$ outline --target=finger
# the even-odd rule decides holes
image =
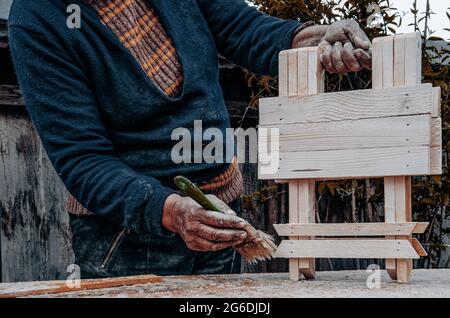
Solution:
[[[208,199],[210,199],[213,203],[215,205],[219,208],[221,212],[232,215],[236,215],[236,213],[224,202],[218,198],[214,195],[207,195]]]
[[[373,69],[372,68],[372,56],[370,53],[370,51],[368,52],[361,49],[357,49],[353,51],[360,64],[361,65],[365,68],[369,70]]]
[[[344,73],[348,73],[349,71],[342,59],[342,57],[341,53],[343,49],[342,44],[341,42],[336,42],[333,47],[331,55],[332,62],[335,69],[336,69],[337,73],[343,74]]]
[[[355,72],[359,71],[361,68],[361,66],[358,60],[354,54],[353,46],[350,42],[346,42],[344,46],[342,52],[342,59],[344,62],[346,66],[350,71]]]
[[[231,215],[218,212],[209,211],[201,209],[196,214],[199,221],[204,224],[212,226],[218,228],[239,229],[244,230],[247,224],[247,222],[241,218]]]
[[[234,242],[212,242],[202,238],[198,237],[194,239],[193,239],[191,243],[187,246],[192,250],[202,252],[217,251],[226,249],[237,245],[239,245]]]
[[[321,61],[324,68],[328,73],[336,73],[336,70],[333,65],[331,57],[332,50],[332,46],[326,42],[328,44],[324,45],[323,51],[321,55]]]
[[[198,224],[200,225],[194,230],[196,234],[204,239],[214,242],[234,242],[236,243],[244,241],[247,237],[247,233],[241,230],[221,229],[214,228],[210,226],[202,224]]]
[[[344,26],[344,31],[354,46],[354,47],[364,49],[362,50],[367,50],[370,48],[371,44],[369,39],[362,29],[360,27],[356,21],[353,21]]]

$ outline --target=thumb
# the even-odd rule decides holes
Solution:
[[[355,48],[359,48],[364,50],[368,50],[371,46],[370,40],[369,40],[365,34],[359,27],[355,27],[350,25],[344,26],[344,30],[347,36],[350,40]]]
[[[208,199],[209,199],[219,208],[221,212],[226,214],[236,216],[236,213],[224,202],[218,198],[214,195],[207,195]]]

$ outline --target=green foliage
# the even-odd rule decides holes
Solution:
[[[417,264],[422,267],[435,267],[441,263],[447,266],[450,260],[441,260],[441,250],[446,247],[442,241],[443,235],[450,232],[450,228],[444,228],[445,220],[450,218],[450,204],[449,199],[450,181],[449,160],[450,138],[450,80],[449,67],[441,63],[450,60],[450,51],[446,49],[439,50],[430,44],[432,40],[441,40],[433,36],[433,32],[428,25],[433,16],[432,9],[429,5],[424,13],[420,13],[414,0],[411,10],[415,18],[410,31],[421,32],[424,41],[423,50],[423,82],[442,87],[443,148],[444,172],[442,176],[426,177],[415,177],[413,184],[413,216],[415,220],[428,221],[431,225],[425,234],[420,238],[429,253],[429,257]],[[391,7],[389,0],[346,0],[334,1],[312,0],[251,0],[261,11],[277,17],[302,21],[313,21],[319,24],[328,24],[341,19],[356,19],[371,39],[391,33],[395,33],[398,26],[402,24],[402,17],[396,8]],[[360,222],[383,221],[383,207],[384,197],[382,179],[358,180],[319,183],[317,187],[319,213],[320,222]],[[342,76],[326,75],[326,88],[328,92],[355,89],[371,88],[371,74],[368,70]],[[248,84],[254,89],[251,106],[256,108],[259,97],[277,95],[276,80],[265,77],[259,77],[247,73]],[[372,2],[379,5],[384,22],[382,28],[367,28],[368,17],[374,12],[368,12],[367,8]],[[250,201],[255,202],[254,196],[247,197],[246,206]],[[418,29],[420,21],[425,23],[423,30]],[[274,189],[278,194],[283,192],[278,189]],[[450,13],[446,13],[450,22]]]

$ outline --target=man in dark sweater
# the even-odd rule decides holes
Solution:
[[[322,59],[326,71],[343,73],[371,66],[370,43],[356,22],[348,20],[325,26],[282,20],[264,15],[240,0],[14,0],[9,21],[11,51],[27,108],[53,165],[72,196],[68,202],[76,261],[81,267],[83,278],[119,276],[153,273],[161,275],[229,273],[233,269],[234,253],[230,248],[245,241],[245,221],[235,215],[242,190],[242,178],[234,158],[231,163],[175,163],[171,158],[171,150],[176,143],[171,137],[173,130],[183,127],[193,130],[194,121],[201,120],[203,129],[216,128],[225,133],[230,124],[218,79],[218,52],[230,61],[255,73],[277,76],[278,54],[282,49],[321,45]],[[178,174],[192,179],[228,212],[223,214],[203,210],[191,199],[180,196],[173,188],[173,178]],[[67,27],[67,8],[75,3],[81,10],[81,28]]]

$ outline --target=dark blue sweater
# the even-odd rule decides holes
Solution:
[[[136,232],[152,235],[165,235],[161,222],[164,200],[173,192],[171,188],[173,176],[182,174],[196,181],[204,181],[218,175],[227,168],[227,164],[174,164],[170,156],[172,147],[177,142],[171,140],[172,131],[179,127],[193,128],[194,120],[203,120],[203,130],[214,126],[224,131],[230,124],[219,83],[218,52],[232,62],[256,73],[277,75],[278,51],[290,48],[293,31],[300,25],[296,22],[281,20],[261,14],[241,0],[149,0],[175,44],[184,73],[184,84],[181,97],[169,98],[153,83],[133,57],[110,30],[100,22],[95,11],[81,0],[14,0],[9,21],[10,39],[12,54],[27,108],[51,161],[70,193],[89,210]],[[82,20],[81,29],[70,29],[66,26],[67,6],[74,3],[81,7]]]

